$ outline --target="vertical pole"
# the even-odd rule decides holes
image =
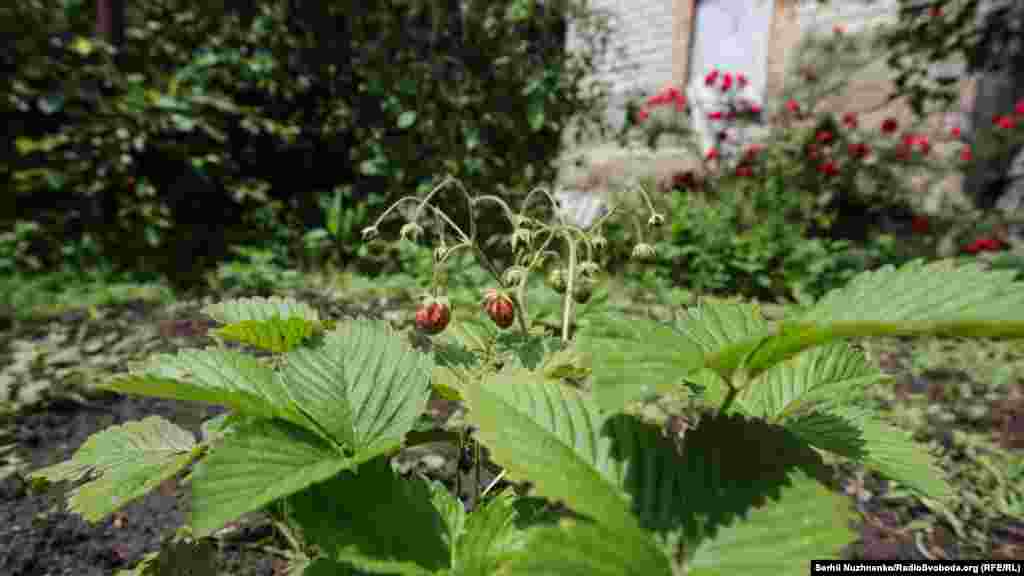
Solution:
[[[672,62],[672,84],[683,89],[689,81],[690,69],[690,51],[694,29],[696,8],[696,0],[673,0],[673,15]]]
[[[774,8],[770,25],[769,49],[766,60],[766,79],[764,101],[767,105],[777,104],[784,88],[785,75],[787,62],[787,55],[793,52],[800,40],[801,30],[795,0],[774,0]],[[771,114],[774,110],[765,110]]]

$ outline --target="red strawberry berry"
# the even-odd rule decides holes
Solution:
[[[505,329],[511,326],[515,319],[515,305],[511,298],[507,295],[495,289],[489,289],[485,295],[483,307],[489,316],[499,328]]]
[[[416,312],[415,319],[415,323],[418,329],[427,334],[434,335],[444,331],[450,320],[450,306],[447,298],[434,298],[432,297],[425,300]]]

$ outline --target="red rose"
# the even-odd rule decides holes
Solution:
[[[1019,115],[1024,115],[1024,99],[1021,99],[1016,103],[1015,108],[1015,113]]]
[[[848,112],[843,115],[842,120],[844,125],[851,129],[855,129],[858,124],[858,120],[856,114],[851,112]]]
[[[960,138],[961,136],[961,129],[958,127],[954,127],[951,129],[951,133],[952,137],[956,138]]]
[[[839,171],[837,165],[832,161],[828,161],[818,166],[818,171],[828,176],[834,176],[838,175]]]
[[[997,116],[993,119],[993,123],[1003,129],[1011,129],[1015,127],[1015,122],[1013,118],[1008,116]]]
[[[972,160],[972,155],[970,147],[965,147],[960,153],[960,160],[964,162],[968,162]]]
[[[709,161],[712,160],[717,159],[719,155],[719,153],[718,149],[713,147],[707,153],[705,157],[705,159]]]
[[[895,118],[888,118],[883,121],[881,128],[882,133],[891,133],[895,132],[898,128],[898,123]]]
[[[745,75],[741,73],[736,75],[736,77],[738,85],[742,88],[746,87],[747,83],[748,85],[748,80]]]
[[[1003,248],[1003,242],[997,238],[985,237],[976,240],[970,244],[964,247],[964,251],[974,254],[986,251],[997,251]]]
[[[640,108],[637,112],[636,117],[637,115],[636,121],[641,122],[645,120],[649,117],[649,111],[645,108]]]
[[[765,148],[761,145],[757,144],[751,144],[746,148],[744,157],[745,161],[751,161]]]
[[[902,160],[907,160],[911,157],[912,150],[910,146],[904,142],[896,146],[895,151],[895,155],[897,159]]]
[[[695,183],[695,179],[692,171],[688,171],[684,172],[680,172],[673,175],[672,182],[673,187],[678,188],[691,188]]]
[[[722,81],[722,91],[727,92],[731,87],[733,79],[731,73],[724,73]]]
[[[827,131],[819,131],[816,136],[816,140],[820,143],[826,143],[830,142],[833,138],[832,133]]]
[[[786,108],[792,113],[800,113],[800,107],[799,103],[792,99],[786,102]]]
[[[719,74],[718,70],[713,70],[705,76],[705,86],[712,86],[716,80]]]
[[[930,142],[926,136],[918,135],[914,135],[911,142],[910,146],[916,144],[923,155],[927,155],[931,148]]]
[[[751,166],[742,164],[736,168],[736,175],[739,177],[753,177],[753,170]]]
[[[870,154],[870,149],[867,144],[863,143],[852,143],[848,145],[848,154],[855,158],[861,159],[866,157]]]
[[[712,120],[718,120],[722,119],[723,115],[724,114],[720,111],[713,111],[708,114],[708,118]]]
[[[911,228],[914,234],[928,234],[930,227],[930,223],[927,217],[923,216],[914,216],[911,222]]]

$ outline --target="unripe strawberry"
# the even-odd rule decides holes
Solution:
[[[555,268],[555,270],[551,271],[547,277],[547,283],[557,294],[564,294],[567,284],[563,270]]]
[[[495,289],[489,289],[485,295],[483,306],[485,310],[495,324],[500,328],[505,329],[511,326],[515,319],[515,308],[514,303],[509,296]]]
[[[595,281],[580,277],[575,281],[572,295],[575,302],[579,304],[584,304],[588,302],[592,295],[592,287]]]
[[[444,331],[450,320],[450,305],[447,298],[436,298],[430,297],[425,300],[418,309],[415,316],[415,323],[418,329],[427,334],[434,335]]]

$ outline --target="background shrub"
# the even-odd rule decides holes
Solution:
[[[390,2],[352,12],[350,2],[264,0],[238,9],[225,4],[165,0],[129,4],[124,41],[116,49],[92,36],[92,14],[85,10],[65,10],[62,2],[37,0],[9,4],[0,10],[0,25],[15,40],[3,63],[13,81],[3,92],[3,113],[10,128],[2,165],[20,217],[38,221],[49,241],[35,254],[49,265],[58,245],[89,232],[118,268],[159,271],[177,284],[192,284],[239,244],[265,242],[271,236],[294,256],[303,254],[305,229],[325,226],[320,193],[347,184],[352,211],[376,193],[383,201],[427,187],[438,174],[450,173],[474,188],[522,189],[537,181],[553,181],[562,130],[571,118],[602,131],[607,86],[582,84],[608,40],[607,21],[576,3]],[[565,53],[564,38],[568,17],[591,39],[578,54]]]

